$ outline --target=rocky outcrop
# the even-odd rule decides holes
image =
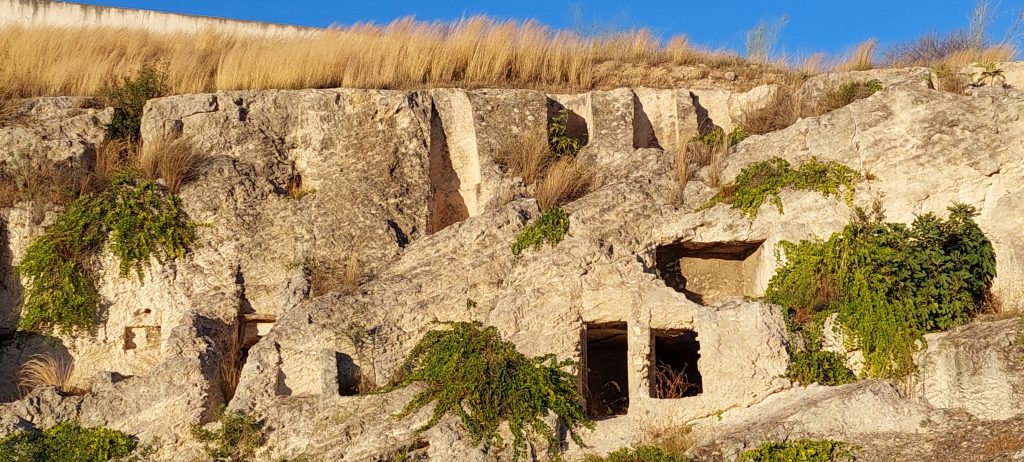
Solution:
[[[888,89],[844,108],[741,143],[720,167],[726,181],[750,163],[777,155],[796,163],[811,157],[842,162],[864,173],[851,204],[809,192],[783,191],[783,212],[767,205],[752,219],[724,205],[701,207],[715,193],[710,166],[685,185],[684,204],[675,199],[674,152],[715,123],[726,129],[752,107],[765,104],[773,87],[717,96],[702,90],[621,89],[574,95],[549,95],[538,91],[438,89],[420,92],[349,90],[237,91],[150,100],[143,121],[143,139],[182,138],[205,158],[202,175],[180,191],[187,212],[202,226],[199,246],[178,263],[154,264],[143,280],[120,278],[112,256],[103,257],[99,291],[110,303],[96,337],[63,338],[61,353],[73,357],[90,394],[62,397],[47,388],[1,407],[0,432],[72,418],[163,441],[160,458],[199,453],[187,429],[208,419],[217,405],[261,415],[271,430],[266,457],[369,460],[412,449],[435,460],[504,460],[498,448],[480,451],[450,419],[421,435],[413,431],[430,413],[393,419],[415,390],[356,396],[355,391],[387,383],[418,338],[444,321],[476,321],[493,326],[527,355],[551,354],[579,361],[580,384],[591,403],[612,398],[620,405],[584,435],[588,448],[570,447],[570,458],[644,441],[651,429],[693,424],[699,458],[722,461],[763,440],[803,436],[839,438],[863,445],[868,458],[899,451],[876,440],[932,441],[920,454],[938,454],[942,446],[928,438],[963,421],[981,427],[1012,421],[1022,413],[1019,352],[1014,321],[982,323],[930,337],[918,358],[920,373],[914,385],[867,381],[841,387],[796,387],[785,378],[789,339],[779,308],[757,300],[779,264],[775,251],[780,241],[825,237],[847,225],[854,207],[881,203],[890,221],[908,222],[919,213],[942,213],[953,200],[977,206],[979,223],[995,244],[999,275],[994,290],[1005,311],[1020,310],[1021,242],[1022,127],[1020,94],[995,90],[969,97],[944,94],[919,85],[920,69],[813,78],[804,89],[811,93],[848,78],[878,78]],[[600,170],[603,181],[591,194],[565,205],[571,230],[559,245],[512,255],[509,245],[541,212],[519,179],[502,170],[497,161],[504,137],[546,133],[551,117],[568,109],[571,132],[588,141],[579,155]],[[359,287],[313,295],[320,264],[355,256],[362,270]],[[681,370],[694,387],[684,398],[659,398],[652,387],[659,364],[685,357]],[[12,265],[45,223],[31,225],[17,206],[3,211]],[[10,375],[33,350],[25,345],[5,345],[0,362]],[[8,296],[3,312],[16,313],[14,298]],[[81,135],[86,153],[98,140]],[[240,369],[236,388],[228,376]]]

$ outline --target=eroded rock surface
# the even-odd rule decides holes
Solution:
[[[170,97],[149,101],[142,125],[145,142],[180,136],[206,158],[202,175],[180,191],[189,216],[201,223],[200,243],[185,260],[151,267],[143,280],[119,277],[115,258],[104,256],[99,289],[109,305],[96,335],[62,339],[58,352],[75,360],[78,383],[92,387],[84,396],[64,396],[43,387],[18,401],[14,373],[33,352],[47,350],[41,339],[10,338],[0,345],[0,385],[12,401],[1,405],[0,433],[75,418],[161,442],[160,460],[201,454],[188,428],[207,421],[218,404],[264,417],[270,433],[263,456],[323,460],[374,460],[409,451],[431,460],[507,460],[499,448],[480,449],[450,417],[422,435],[412,431],[429,418],[429,408],[402,421],[394,418],[416,390],[354,396],[359,386],[386,384],[420,336],[444,321],[475,321],[494,326],[526,355],[554,354],[579,361],[581,388],[594,373],[617,377],[615,398],[629,403],[583,434],[588,448],[569,447],[570,460],[645,441],[652,429],[693,425],[698,460],[727,460],[767,439],[834,438],[860,445],[864,460],[929,459],[945,453],[1015,458],[1014,439],[999,440],[1024,412],[1017,320],[979,322],[927,338],[913,384],[866,381],[840,387],[798,387],[785,378],[790,340],[780,308],[758,301],[779,263],[775,251],[780,241],[827,237],[847,224],[855,207],[881,203],[889,221],[910,222],[916,213],[940,213],[954,200],[978,207],[978,221],[995,246],[999,274],[993,290],[1005,313],[1024,310],[1019,283],[1024,272],[1024,232],[1020,222],[1024,179],[1024,97],[1007,89],[957,97],[927,88],[922,69],[813,78],[802,91],[813,92],[852,78],[879,79],[887,89],[839,110],[741,143],[722,165],[721,178],[731,180],[745,165],[775,156],[797,163],[810,157],[842,162],[865,174],[851,204],[809,192],[783,191],[783,212],[768,204],[752,219],[724,205],[701,207],[716,192],[706,167],[685,185],[682,205],[671,192],[679,187],[672,153],[714,124],[728,129],[771,96],[773,86],[738,93],[691,90],[618,89],[568,96],[516,90],[433,90],[421,92],[349,90],[241,91]],[[571,132],[587,135],[580,155],[598,167],[602,181],[595,191],[566,205],[571,231],[559,245],[512,255],[509,245],[541,212],[519,179],[502,170],[497,160],[505,135],[546,134],[551,118],[564,108],[570,112]],[[102,137],[102,111],[61,105],[53,123],[79,128],[61,131],[67,157],[84,156]],[[0,211],[0,263],[9,270],[48,221],[34,222],[21,204]],[[658,399],[651,384],[660,353],[672,348],[696,362],[686,378],[699,386],[691,397]],[[316,294],[317,263],[343,261],[353,255],[362,269],[359,287]],[[0,293],[0,313],[8,326],[16,324],[19,281],[8,272],[7,289]],[[950,448],[940,436],[959,425],[993,432],[992,439],[967,438],[964,448]],[[225,385],[223,366],[240,371],[236,389]],[[597,336],[614,344],[599,354],[593,350]],[[22,132],[0,131],[0,136],[30,136]]]

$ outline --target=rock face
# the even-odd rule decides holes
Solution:
[[[508,453],[476,447],[450,418],[423,434],[412,431],[429,418],[429,409],[403,420],[393,419],[415,390],[357,396],[368,384],[385,385],[420,337],[443,321],[476,321],[492,326],[528,356],[550,354],[578,361],[579,384],[599,422],[584,435],[588,448],[569,447],[570,460],[645,441],[656,430],[693,425],[698,460],[727,460],[766,439],[825,436],[861,445],[867,460],[885,460],[894,454],[928,459],[946,450],[935,435],[961,424],[999,430],[1024,414],[1017,320],[977,323],[930,337],[917,359],[920,372],[911,384],[866,381],[841,387],[798,387],[785,378],[790,341],[780,308],[758,301],[779,264],[775,251],[780,241],[826,237],[849,223],[852,205],[809,192],[783,191],[784,213],[768,205],[753,220],[727,206],[701,207],[714,193],[711,166],[699,170],[684,188],[683,204],[675,198],[675,152],[715,125],[731,130],[747,111],[767,103],[773,86],[742,93],[637,88],[562,96],[522,90],[434,90],[419,92],[351,90],[243,91],[169,97],[149,102],[142,122],[145,143],[180,137],[204,157],[203,174],[180,191],[187,213],[201,224],[200,242],[184,260],[151,267],[143,280],[120,278],[112,255],[102,258],[100,292],[110,305],[96,335],[64,338],[57,352],[75,360],[77,381],[92,388],[84,396],[64,396],[43,387],[16,401],[15,372],[32,353],[48,349],[40,339],[11,338],[0,345],[0,385],[10,403],[0,404],[0,434],[28,425],[44,427],[68,418],[127,431],[147,442],[159,437],[161,461],[201,455],[188,428],[208,421],[216,406],[258,414],[271,431],[263,456],[320,460],[375,460],[410,451],[433,460],[506,460]],[[1024,232],[1019,220],[1024,181],[1024,96],[995,88],[966,98],[927,89],[921,69],[830,75],[810,80],[801,91],[815,93],[851,79],[879,79],[888,89],[842,109],[739,144],[721,166],[720,177],[730,181],[744,165],[768,158],[837,160],[863,172],[852,206],[882,204],[890,221],[908,222],[919,213],[942,213],[953,200],[976,205],[978,221],[995,246],[999,273],[993,291],[1005,312],[1020,311]],[[546,133],[553,117],[567,109],[571,134],[587,141],[579,156],[594,165],[603,180],[591,193],[564,206],[570,217],[570,232],[559,245],[512,255],[509,245],[541,212],[521,181],[498,166],[506,137]],[[25,203],[1,211],[0,263],[9,270],[47,223],[30,221]],[[86,156],[102,136],[102,111],[68,114],[53,109],[48,123],[82,128],[57,130],[69,156]],[[692,386],[684,398],[661,398],[653,385],[660,367],[676,368]],[[9,272],[0,310],[13,327],[21,282]],[[358,263],[357,287],[324,284],[348,260]],[[923,448],[911,455],[891,441],[919,442]],[[30,137],[27,133],[0,130],[0,136]]]

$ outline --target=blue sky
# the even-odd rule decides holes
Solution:
[[[466,1],[389,0],[363,1],[296,0],[280,1],[230,0],[102,0],[79,2],[87,3],[312,26],[372,21],[382,23],[411,14],[422,20],[448,20],[479,13],[505,18],[532,18],[554,27],[572,27],[580,9],[585,23],[613,24],[622,27],[648,27],[664,38],[677,34],[686,34],[692,42],[714,48],[728,48],[742,51],[744,32],[763,19],[772,20],[786,14],[788,21],[780,36],[778,49],[792,55],[808,55],[819,50],[836,55],[869,38],[877,38],[884,44],[913,39],[926,32],[946,32],[966,26],[976,0],[857,0],[717,0],[706,1],[681,0],[667,1],[598,0],[584,1],[560,0],[488,0]],[[997,21],[993,27],[1000,40],[1011,21],[1011,11],[1024,8],[1024,0],[990,0],[998,4]]]

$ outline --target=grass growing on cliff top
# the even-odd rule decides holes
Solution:
[[[125,277],[134,270],[140,279],[152,256],[161,262],[182,257],[197,239],[195,226],[181,207],[180,200],[151,181],[136,181],[124,176],[114,178],[109,188],[99,193],[86,195],[74,201],[41,236],[35,238],[27,249],[18,271],[27,280],[19,329],[46,332],[56,330],[63,334],[93,330],[100,299],[95,284],[94,258],[109,244],[110,250],[120,259],[120,276]]]
[[[120,81],[112,82],[104,91],[104,100],[107,105],[115,109],[110,122],[107,127],[107,140],[140,140],[141,119],[146,102],[151,99],[163,96],[167,93],[166,73],[150,64],[145,64],[131,77],[122,77]]]
[[[852,200],[855,182],[862,178],[861,174],[840,163],[829,161],[820,163],[814,156],[795,169],[785,159],[774,157],[768,160],[751,164],[741,170],[734,183],[726,186],[704,206],[708,208],[718,203],[727,203],[751,217],[755,217],[760,207],[768,200],[775,205],[781,214],[783,208],[779,194],[785,188],[809,191],[816,191],[827,197],[839,197],[841,193],[849,204]]]
[[[737,462],[826,462],[853,461],[855,458],[846,444],[831,440],[813,440],[806,439],[787,442],[766,442],[756,448],[748,450],[741,454]]]
[[[576,387],[576,377],[563,369],[575,365],[570,361],[559,361],[552,355],[529,358],[516,350],[514,344],[502,339],[494,327],[482,327],[479,323],[451,323],[449,329],[429,331],[416,345],[394,379],[382,392],[420,383],[426,386],[404,408],[399,417],[407,416],[436,401],[431,418],[417,431],[424,431],[449,414],[457,416],[475,443],[502,444],[499,428],[506,421],[513,436],[513,458],[518,459],[526,453],[527,442],[545,444],[550,452],[557,453],[561,450],[556,434],[543,419],[550,412],[562,420],[571,438],[578,444],[583,444],[576,431],[580,426],[589,428],[591,424],[580,404],[582,398]]]
[[[129,435],[119,431],[98,427],[91,428],[81,427],[76,421],[67,421],[41,432],[36,430],[20,430],[12,433],[0,440],[0,462],[103,462],[130,456],[136,445]]]
[[[546,242],[555,247],[562,240],[569,230],[570,220],[565,211],[558,207],[545,211],[536,222],[522,229],[518,235],[516,240],[512,245],[512,253],[517,256],[524,250],[529,248],[538,249]]]
[[[902,378],[915,370],[912,355],[925,333],[944,330],[966,323],[979,313],[996,274],[996,261],[992,245],[974,221],[976,210],[969,205],[953,204],[948,219],[943,220],[930,213],[918,216],[910,226],[899,223],[882,223],[880,215],[870,218],[861,211],[855,221],[825,241],[784,242],[780,244],[787,261],[771,279],[765,294],[766,299],[787,309],[791,324],[804,329],[814,329],[815,320],[833,313],[866,356],[864,374],[869,377]]]

